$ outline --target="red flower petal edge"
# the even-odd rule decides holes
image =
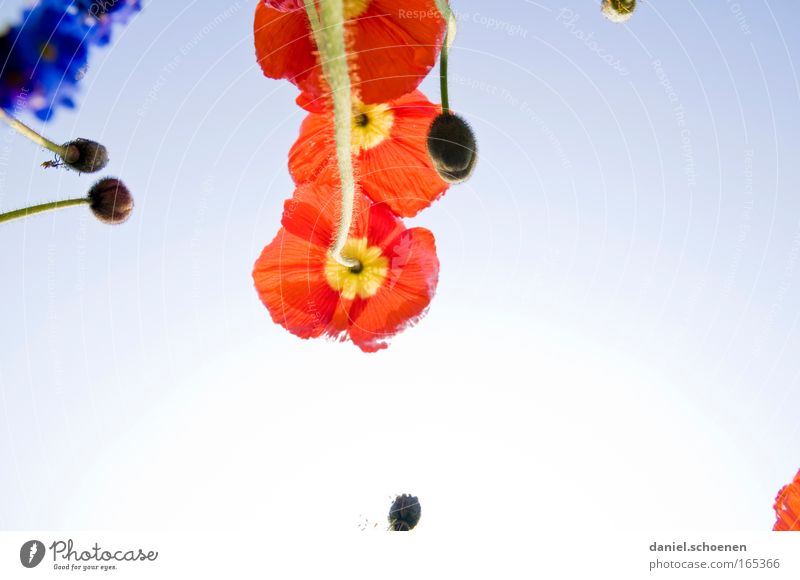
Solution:
[[[797,472],[792,483],[786,485],[779,491],[775,501],[774,507],[777,519],[773,529],[775,531],[800,531],[800,471]]]

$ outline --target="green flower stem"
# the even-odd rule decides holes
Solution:
[[[319,53],[324,74],[332,94],[337,159],[342,189],[342,197],[339,222],[335,241],[331,249],[332,257],[339,263],[349,268],[359,266],[358,260],[343,256],[342,251],[346,243],[352,225],[355,193],[355,183],[352,159],[352,96],[345,41],[343,0],[324,0],[319,2],[320,10],[318,14],[314,0],[303,0]]]
[[[450,9],[448,0],[435,0],[438,9],[443,18],[447,21],[452,13],[451,9]]]
[[[442,112],[446,115],[449,111],[448,72],[448,64],[449,50],[455,38],[457,27],[455,15],[450,8],[447,0],[436,0],[437,6],[442,17],[447,24],[445,37],[440,54],[440,90],[442,105]]]
[[[442,47],[440,55],[440,89],[442,112],[445,114],[449,113],[449,105],[448,82],[447,78],[448,72],[448,49],[446,40]]]
[[[321,40],[319,36],[321,32],[321,25],[316,7],[315,0],[304,0],[305,9],[310,22],[311,27],[315,42],[316,43],[320,44]]]
[[[10,127],[37,144],[49,150],[58,155],[63,159],[69,162],[76,161],[67,159],[68,155],[67,148],[55,143],[44,137],[29,127],[8,114],[0,107],[0,119]]]
[[[77,198],[46,203],[16,210],[0,214],[0,223],[2,223],[26,217],[32,215],[66,207],[81,205],[90,203],[88,198]]]

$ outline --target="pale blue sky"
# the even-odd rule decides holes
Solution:
[[[251,286],[252,263],[277,230],[283,200],[293,191],[285,159],[302,119],[292,85],[263,78],[254,60],[251,35],[254,2],[150,2],[108,49],[94,51],[76,111],[62,111],[43,130],[56,141],[82,136],[104,141],[113,157],[106,173],[122,177],[136,196],[136,209],[128,224],[110,229],[80,208],[0,226],[3,328],[0,346],[0,528],[256,528],[268,516],[275,526],[308,527],[332,493],[341,498],[328,529],[354,529],[362,515],[380,521],[391,493],[414,492],[423,500],[423,527],[463,526],[477,514],[461,509],[477,493],[494,498],[480,524],[533,535],[571,527],[563,506],[590,504],[590,517],[612,528],[769,529],[775,493],[799,468],[800,301],[799,98],[794,59],[798,55],[797,2],[642,2],[628,26],[612,25],[600,15],[599,2],[453,1],[462,22],[451,59],[451,103],[477,130],[481,157],[475,176],[411,222],[434,231],[442,266],[439,287],[427,319],[398,337],[388,351],[366,356],[350,344],[301,341],[272,323]],[[2,130],[0,141],[0,208],[84,194],[93,178],[38,166],[49,155]],[[19,3],[3,2],[0,16],[13,21]],[[437,79],[429,78],[422,89],[437,101]]]

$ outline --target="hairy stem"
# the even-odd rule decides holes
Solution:
[[[333,106],[337,161],[341,182],[342,194],[339,223],[335,240],[330,252],[336,261],[347,267],[358,266],[358,261],[342,255],[342,250],[346,243],[353,220],[355,185],[351,146],[352,130],[352,105],[351,86],[347,60],[344,24],[344,8],[342,0],[321,0],[319,14],[314,0],[304,0],[305,6],[319,53],[324,75],[331,91]]]
[[[89,204],[88,198],[76,198],[72,199],[51,202],[32,206],[0,214],[0,223],[6,222],[36,214],[58,209],[65,207],[69,207],[78,205]]]
[[[67,149],[61,145],[55,143],[44,137],[29,127],[13,117],[0,108],[0,119],[17,132],[39,145],[66,159],[68,155]]]

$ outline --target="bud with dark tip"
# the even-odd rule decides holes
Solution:
[[[81,173],[93,173],[101,170],[107,165],[109,160],[107,149],[103,145],[88,139],[79,138],[67,143],[63,146],[65,151],[63,158],[64,163],[69,167]]]
[[[603,14],[611,21],[617,23],[621,23],[627,21],[632,15],[636,7],[636,0],[603,0],[602,7]]]
[[[110,224],[118,224],[127,220],[131,213],[134,205],[132,195],[126,186],[116,178],[103,178],[94,185],[89,192],[88,197],[92,211],[100,221]]]
[[[391,507],[388,517],[391,531],[409,531],[417,525],[421,516],[421,506],[417,497],[405,494],[398,496],[397,497]]]
[[[477,159],[477,146],[474,134],[471,128],[463,119],[456,115],[448,112],[440,114],[433,122],[429,130],[427,140],[427,148],[434,167],[441,178],[451,184],[460,183],[467,180],[474,169]]]

